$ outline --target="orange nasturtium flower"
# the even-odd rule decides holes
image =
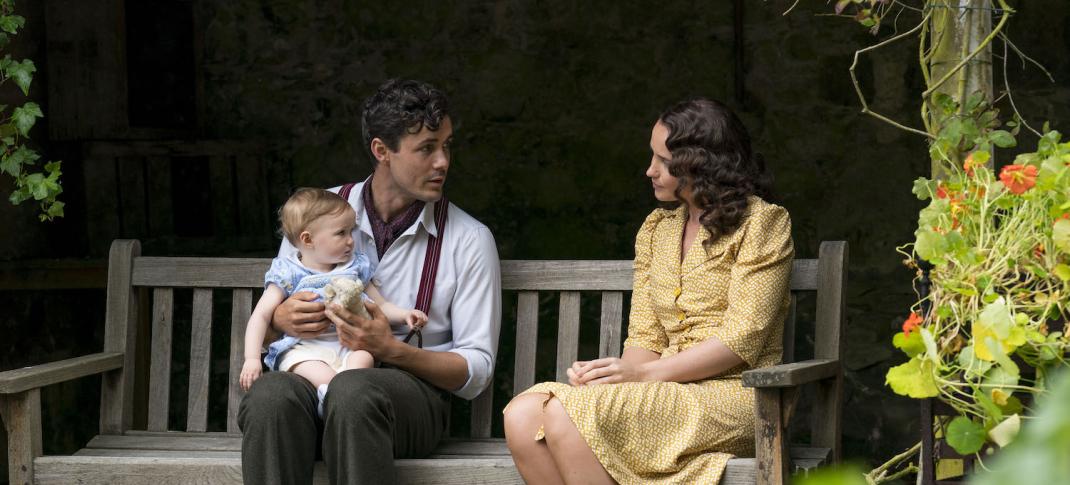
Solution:
[[[999,177],[1001,182],[1013,193],[1019,195],[1027,191],[1035,185],[1038,170],[1036,166],[1030,165],[1008,165],[1003,167]]]
[[[963,167],[967,174],[973,176],[973,169],[978,166],[983,166],[983,163],[977,163],[974,158],[974,153],[972,152],[967,155],[967,156],[963,163]]]
[[[921,316],[914,312],[911,312],[910,316],[905,320],[902,326],[902,329],[905,337],[909,337],[911,331],[922,323],[924,322]]]

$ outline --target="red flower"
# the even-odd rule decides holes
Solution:
[[[1008,165],[1003,167],[999,177],[1001,182],[1013,193],[1019,195],[1031,189],[1035,184],[1038,170],[1036,166],[1028,165]]]
[[[914,312],[912,312],[908,318],[903,322],[902,328],[904,336],[909,338],[911,331],[922,323],[923,323],[923,318]]]

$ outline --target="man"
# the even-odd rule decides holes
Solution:
[[[277,330],[299,337],[313,337],[335,325],[341,344],[351,349],[369,351],[381,367],[340,372],[330,383],[326,394],[323,419],[317,418],[317,393],[307,381],[290,372],[271,372],[257,380],[241,403],[238,418],[243,434],[242,453],[243,480],[246,484],[311,483],[315,453],[320,443],[331,483],[392,483],[395,479],[392,459],[427,456],[446,432],[450,393],[471,400],[491,382],[500,323],[500,268],[493,237],[485,226],[450,203],[443,228],[437,227],[435,207],[442,198],[449,165],[452,124],[445,95],[428,84],[409,80],[390,80],[365,101],[362,117],[364,143],[371,152],[374,170],[368,179],[352,188],[347,198],[357,213],[357,227],[353,230],[354,250],[368,255],[374,269],[374,279],[386,299],[402,306],[415,307],[431,236],[442,239],[426,325],[422,331],[422,349],[403,341],[407,327],[392,328],[374,302],[366,304],[372,319],[364,319],[336,305],[326,308],[310,293],[297,293],[276,308],[272,324]],[[294,249],[284,240],[279,255],[291,254]]]

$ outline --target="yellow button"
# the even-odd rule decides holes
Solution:
[[[677,316],[679,321],[683,321],[685,318],[685,314],[682,310],[681,312],[679,312]]]
[[[678,287],[674,289],[674,296],[678,297],[680,296],[682,292],[682,288]]]

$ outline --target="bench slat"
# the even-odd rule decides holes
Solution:
[[[235,289],[232,293],[232,304],[230,342],[230,355],[228,380],[227,432],[239,432],[237,421],[238,407],[243,394],[240,385],[239,378],[244,362],[244,342],[246,326],[252,310],[252,289]]]
[[[134,260],[132,282],[134,286],[218,288],[262,288],[265,273],[269,268],[271,260],[263,258],[243,258],[139,257]]]
[[[538,293],[533,291],[523,291],[518,294],[517,323],[513,395],[516,395],[530,387],[534,384],[538,318]]]
[[[35,480],[38,485],[66,485],[72,483],[88,485],[142,485],[149,479],[155,485],[184,485],[192,483],[206,483],[216,485],[238,485],[242,484],[241,461],[237,458],[168,458],[148,456],[136,457],[96,456],[77,455],[40,457],[36,461]],[[524,484],[509,457],[473,459],[402,459],[394,461],[399,483],[414,484],[464,485],[475,484]],[[316,462],[313,472],[312,485],[329,485],[327,472],[323,462]]]
[[[153,292],[153,305],[151,354],[147,427],[151,431],[163,431],[168,430],[170,384],[173,328],[173,288],[156,288]]]
[[[619,357],[621,352],[621,333],[622,321],[623,293],[618,291],[604,291],[602,295],[602,301],[599,344],[599,358],[610,357]]]
[[[193,295],[193,310],[191,336],[189,389],[188,400],[187,431],[206,431],[209,387],[210,367],[212,300],[212,289],[196,288]]]
[[[580,303],[580,293],[575,291],[564,291],[560,293],[556,372],[556,378],[558,382],[569,382],[566,372],[573,362],[577,361],[579,331]]]
[[[493,395],[494,386],[492,382],[483,392],[472,401],[471,408],[471,438],[489,438],[491,434]]]
[[[794,348],[796,329],[796,321],[797,295],[793,292],[790,295],[790,301],[784,325],[783,335],[783,339],[782,363],[789,363],[795,361]]]
[[[502,286],[504,290],[630,291],[632,287],[632,260],[501,260]],[[270,259],[262,258],[138,257],[134,259],[132,280],[133,286],[166,287],[239,288],[262,288],[264,274],[270,265]],[[793,264],[790,286],[792,290],[816,290],[818,285],[818,259],[796,259]]]
[[[628,260],[508,260],[501,262],[503,290],[629,290],[632,284],[632,262]]]
[[[241,484],[240,451],[181,451],[138,449],[86,449],[73,456],[54,456],[40,457],[35,460],[35,477],[38,484],[66,484],[70,483],[131,485],[144,483],[149,476],[155,485],[183,484],[188,483]],[[478,457],[437,456],[427,459],[402,459],[394,462],[401,483],[469,484],[490,483],[522,483],[508,455]],[[754,485],[756,477],[755,458],[735,458],[730,460],[720,483],[724,485]],[[791,452],[796,469],[811,467],[817,456],[827,456],[828,449],[793,448]],[[316,462],[312,483],[319,485],[327,485],[326,471],[322,462]],[[499,440],[501,449],[505,449],[504,442]]]

